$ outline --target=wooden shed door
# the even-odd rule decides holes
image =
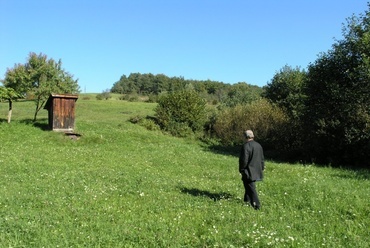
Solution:
[[[73,129],[74,127],[74,114],[75,100],[73,99],[59,98],[55,98],[54,101],[54,117],[53,124],[54,128],[59,129]]]

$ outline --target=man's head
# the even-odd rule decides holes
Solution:
[[[244,133],[246,139],[254,139],[254,135],[252,130],[246,130]]]

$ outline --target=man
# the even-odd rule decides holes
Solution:
[[[256,189],[255,181],[261,181],[263,178],[264,163],[264,159],[263,148],[258,142],[254,141],[254,133],[250,130],[243,132],[246,140],[242,147],[239,159],[239,172],[241,173],[244,186],[245,190],[244,198],[244,202],[251,205],[256,210],[260,209],[260,203]]]

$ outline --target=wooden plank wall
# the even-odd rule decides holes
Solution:
[[[73,129],[74,127],[75,115],[74,117],[75,99],[67,98],[54,98],[53,105],[53,110],[54,114],[53,121],[53,128],[56,129]]]

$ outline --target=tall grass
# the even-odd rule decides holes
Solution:
[[[47,112],[43,109],[36,124],[29,121],[33,116],[34,106],[32,102],[15,102],[12,123],[6,124],[7,104],[0,103],[0,246],[5,247],[369,247],[369,195],[369,171],[356,171],[309,165],[287,164],[268,161],[264,181],[257,185],[262,204],[262,210],[256,211],[242,203],[243,189],[237,166],[238,157],[226,154],[217,153],[194,141],[176,138],[154,131],[149,131],[128,121],[132,115],[152,115],[155,104],[118,101],[109,101],[84,100],[79,98],[76,109],[76,132],[82,135],[79,140],[73,140],[62,134],[43,130],[47,122]]]

